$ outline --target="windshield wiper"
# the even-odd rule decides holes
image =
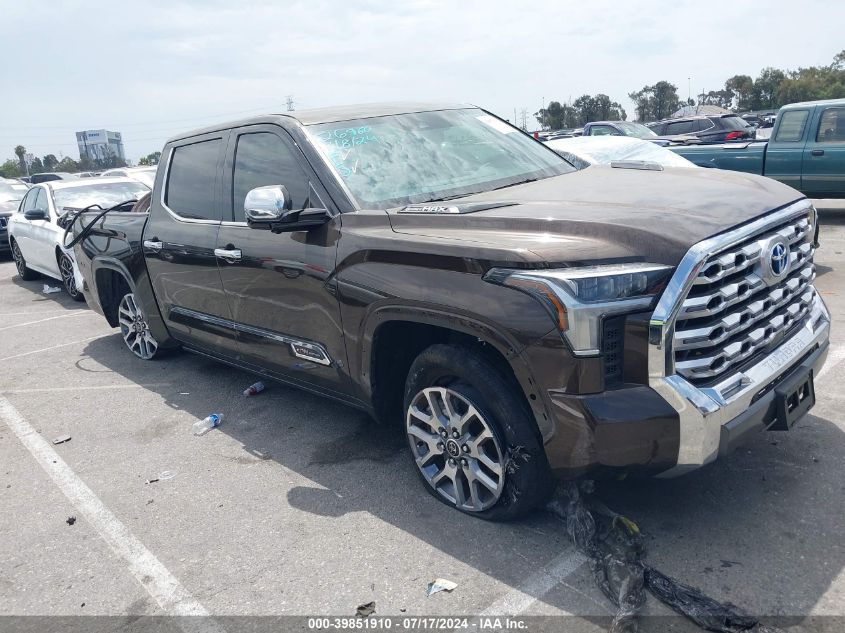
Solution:
[[[413,204],[425,204],[435,202],[447,201],[467,197],[476,194],[470,193],[466,193],[464,194],[458,194],[436,198],[429,199]]]
[[[493,190],[498,190],[519,185],[525,184],[537,181],[537,178],[530,178],[523,180],[509,184],[494,188]]]

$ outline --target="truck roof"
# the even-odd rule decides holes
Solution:
[[[809,101],[788,104],[781,107],[781,109],[791,109],[800,107],[817,106],[845,106],[845,98],[839,98],[837,99],[832,99]]]
[[[252,124],[267,123],[280,117],[291,119],[303,125],[337,122],[348,120],[429,111],[459,109],[471,107],[476,107],[469,104],[414,102],[387,102],[326,107],[253,116],[191,130],[172,137],[167,142],[183,139],[215,131]]]

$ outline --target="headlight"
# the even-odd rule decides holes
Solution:
[[[657,264],[641,263],[632,263],[546,270],[519,270],[496,268],[489,271],[484,277],[486,281],[503,285],[525,292],[540,300],[549,311],[557,327],[565,336],[576,355],[595,355],[600,353],[600,341],[601,319],[605,316],[650,308],[657,295],[661,293],[672,272],[672,267]]]

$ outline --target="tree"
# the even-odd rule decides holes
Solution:
[[[732,108],[733,96],[732,91],[726,89],[719,91],[710,91],[706,93],[702,93],[698,95],[698,105],[712,105],[727,109]]]
[[[0,167],[0,176],[10,178],[18,177],[22,175],[19,168],[19,162],[13,159],[7,159]]]
[[[725,84],[725,91],[731,92],[732,98],[732,105],[736,111],[746,111],[752,108],[753,91],[754,83],[752,78],[747,75],[735,75],[727,80]]]
[[[33,174],[43,173],[45,170],[40,158],[34,157],[32,161],[29,166],[30,173]]]
[[[54,154],[48,154],[43,157],[42,162],[45,171],[50,172],[54,172],[59,162]]]
[[[156,165],[159,163],[161,155],[161,151],[157,151],[143,157],[139,159],[139,165],[147,166]]]
[[[756,110],[765,109],[774,109],[778,108],[782,105],[777,98],[777,93],[781,83],[787,78],[783,71],[771,67],[767,67],[762,70],[757,78],[754,82],[752,96],[752,109]]]
[[[643,122],[667,118],[679,108],[680,102],[675,85],[665,81],[660,81],[652,86],[644,86],[640,91],[629,93],[629,98],[634,101],[638,119]]]
[[[21,145],[17,145],[14,150],[14,152],[17,156],[19,165],[20,173],[24,175],[29,175],[25,158],[26,151],[25,147]]]
[[[559,129],[573,127],[577,126],[574,107],[555,101],[551,101],[547,108],[542,108],[534,114],[543,129]]]
[[[64,157],[61,162],[58,163],[57,167],[57,171],[73,173],[80,171],[78,163],[70,157]]]

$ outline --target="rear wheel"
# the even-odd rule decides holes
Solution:
[[[529,408],[517,386],[507,379],[482,355],[463,347],[438,344],[425,349],[413,363],[406,381],[405,400],[405,428],[416,467],[429,492],[444,503],[463,512],[489,520],[509,520],[525,514],[544,501],[553,488],[553,479]]]
[[[119,326],[125,343],[132,353],[143,360],[149,360],[155,357],[159,347],[157,342],[150,331],[149,326],[134,294],[130,292],[124,295],[120,302],[118,309],[118,316]]]
[[[75,301],[84,301],[84,296],[80,289],[77,288],[73,261],[66,253],[60,253],[58,262],[61,276],[64,287],[68,295]]]
[[[30,269],[26,266],[26,262],[16,241],[12,239],[11,244],[12,253],[19,277],[23,280],[26,281],[34,280],[39,276],[38,273]]]

